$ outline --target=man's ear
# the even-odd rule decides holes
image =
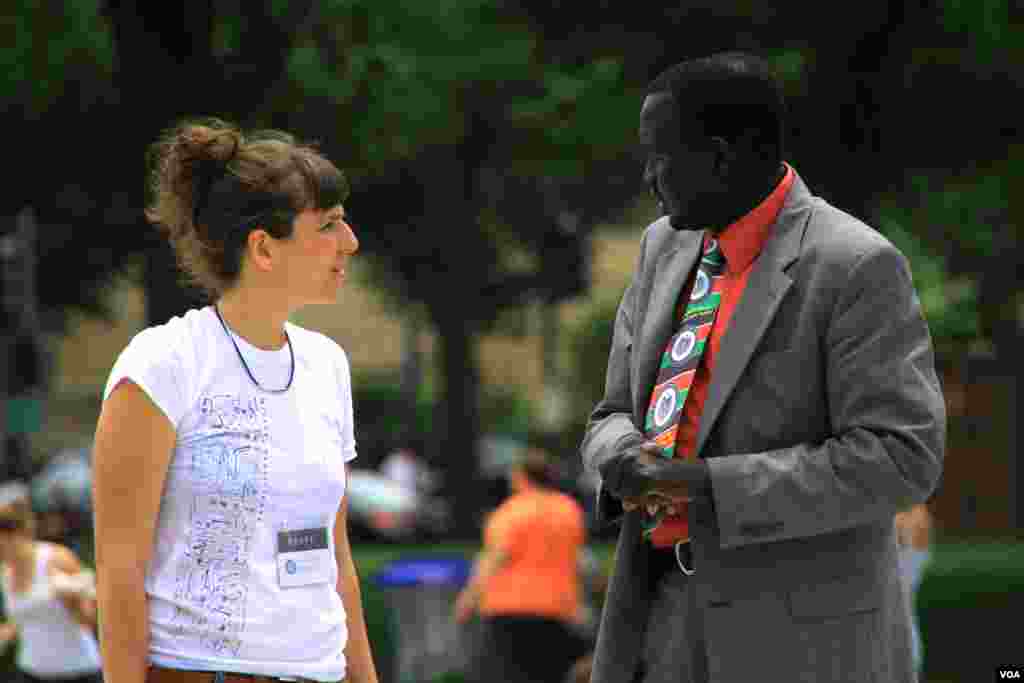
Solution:
[[[735,146],[729,143],[725,138],[718,136],[711,136],[710,141],[714,157],[713,166],[714,171],[717,177],[721,179],[728,178],[734,167],[736,151]]]

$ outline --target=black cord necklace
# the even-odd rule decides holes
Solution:
[[[238,356],[246,372],[254,384],[260,389],[266,392],[278,394],[286,392],[291,386],[294,378],[295,364],[294,352],[290,338],[286,330],[284,332],[290,355],[290,371],[288,381],[285,387],[281,389],[270,389],[263,386],[255,377],[240,351],[233,335],[226,324],[216,305],[212,306],[224,330],[235,349]]]

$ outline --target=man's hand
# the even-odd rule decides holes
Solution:
[[[644,509],[649,515],[653,516],[663,512],[669,515],[673,515],[680,511],[683,500],[669,498],[656,494],[646,496],[633,498],[624,498],[620,501],[625,511],[630,512],[637,509]]]
[[[694,495],[704,490],[709,481],[706,463],[664,458],[659,445],[649,441],[641,441],[628,446],[601,469],[605,489],[621,500],[626,511],[644,507],[651,515],[663,510],[672,515],[682,503],[692,499]]]

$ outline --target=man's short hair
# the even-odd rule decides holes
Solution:
[[[756,56],[739,52],[725,52],[678,63],[659,74],[648,86],[647,94],[670,93],[677,106],[684,139],[697,135],[705,137],[720,137],[733,143],[745,135],[749,136],[755,149],[765,161],[777,163],[782,162],[785,151],[785,104],[781,84],[767,61]]]

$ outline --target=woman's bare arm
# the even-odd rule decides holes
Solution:
[[[148,611],[144,589],[144,578],[151,557],[162,489],[175,441],[174,426],[137,384],[126,379],[105,399],[97,427],[94,448],[94,501],[98,612],[105,683],[144,683],[148,662]]]
[[[334,533],[335,551],[338,568],[338,580],[337,589],[345,608],[348,630],[348,641],[345,648],[347,671],[345,680],[354,683],[377,683],[378,679],[368,638],[363,609],[358,575],[352,558],[347,526],[347,495],[342,501],[336,519]]]

